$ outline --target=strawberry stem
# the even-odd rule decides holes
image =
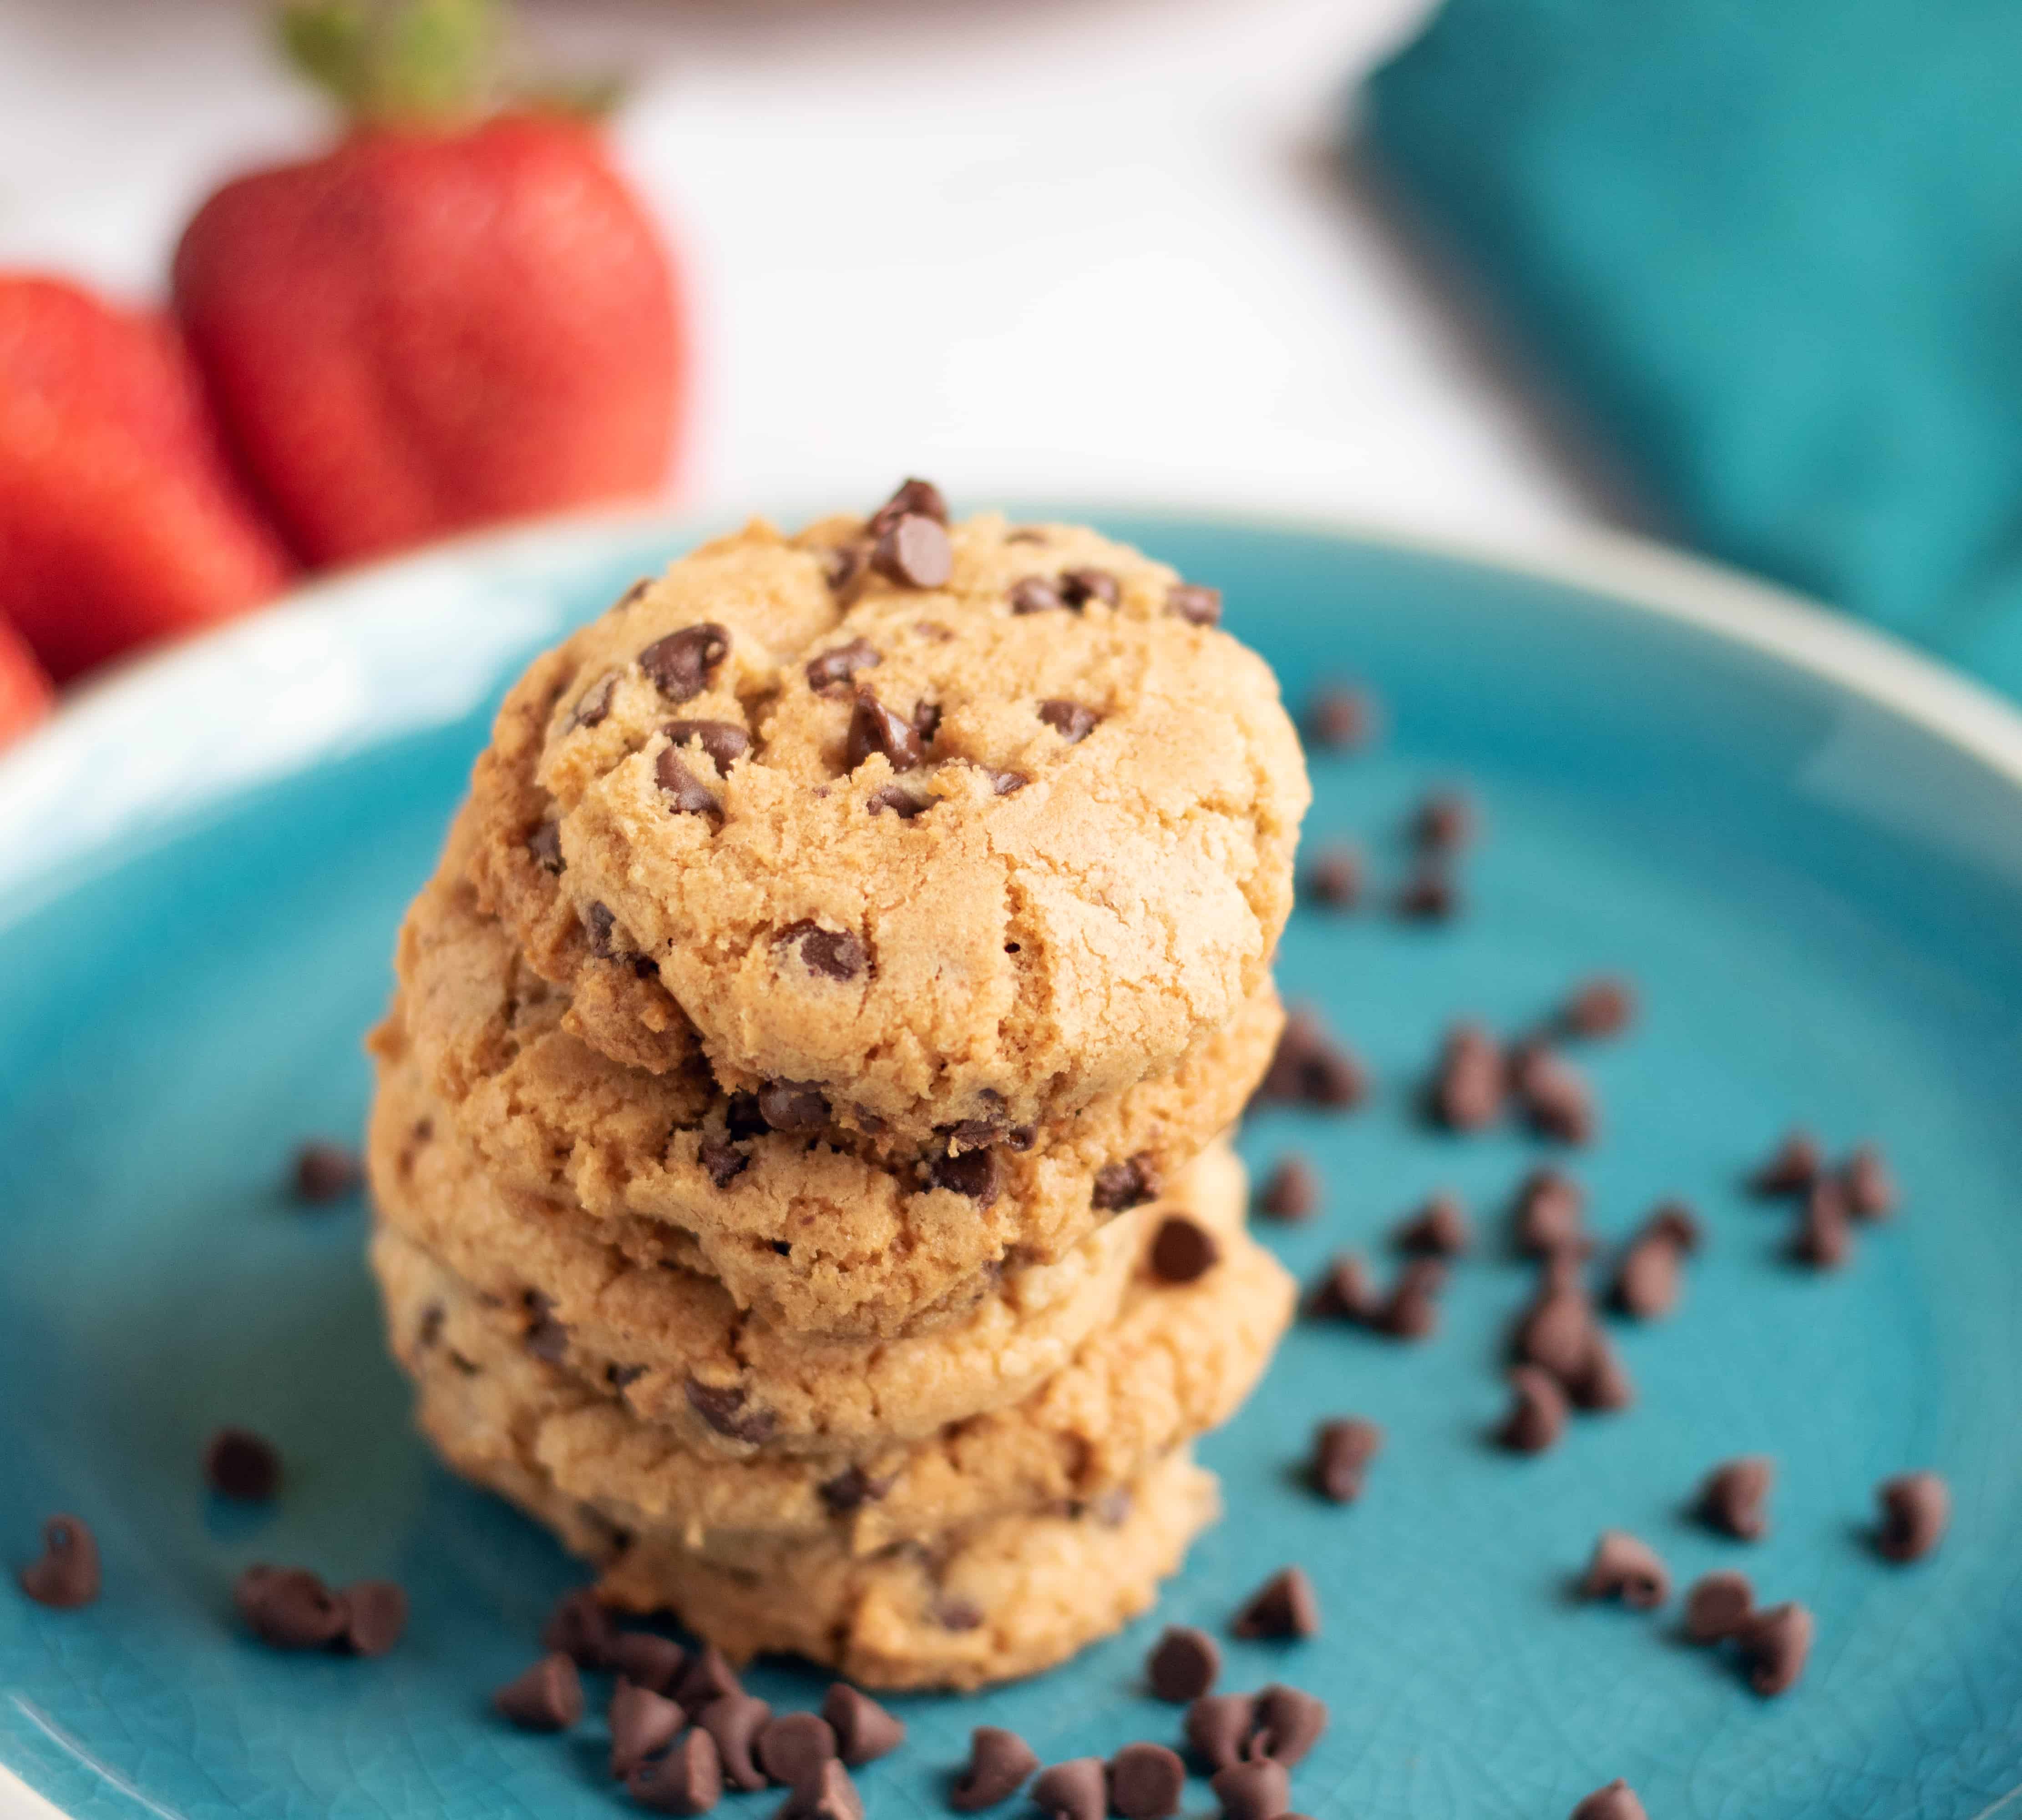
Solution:
[[[494,111],[507,99],[505,20],[497,0],[294,0],[279,15],[283,47],[297,70],[332,96],[356,123],[375,126],[448,126],[465,123]]]

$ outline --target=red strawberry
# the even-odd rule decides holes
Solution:
[[[53,699],[53,686],[21,635],[5,618],[0,618],[0,749],[4,747],[40,721],[48,712]]]
[[[172,326],[155,316],[116,309],[68,282],[35,275],[0,275],[0,606],[54,677],[64,680],[137,644],[200,626],[253,606],[283,586],[290,565],[230,471],[184,349]]]
[[[326,156],[240,177],[209,199],[186,230],[173,266],[175,302],[228,432],[300,554],[318,564],[392,549],[484,521],[658,490],[667,474],[684,349],[670,263],[640,203],[611,166],[602,134],[579,117],[524,107],[481,118],[471,108],[491,67],[487,9],[478,0],[414,0],[374,10],[341,2],[288,15],[297,57],[352,108],[352,131]]]

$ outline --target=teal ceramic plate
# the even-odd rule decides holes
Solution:
[[[1369,1247],[1433,1187],[1458,1189],[1491,1239],[1456,1270],[1436,1338],[1406,1347],[1336,1326],[1295,1331],[1251,1406],[1205,1447],[1229,1505],[1152,1614],[1058,1672],[980,1698],[903,1700],[911,1747],[862,1777],[874,1820],[936,1813],[973,1724],[1016,1727],[1050,1760],[1176,1734],[1177,1714],[1145,1697],[1139,1664],[1162,1622],[1224,1627],[1239,1597],[1283,1562],[1307,1564],[1327,1619],[1311,1642],[1229,1647],[1228,1686],[1293,1678],[1332,1703],[1333,1726],[1295,1779],[1298,1807],[1318,1820],[1560,1816],[1599,1782],[1626,1775],[1655,1816],[1978,1816],[2022,1781],[2022,720],[1874,638],[1710,572],[1615,545],[1523,571],[1301,527],[1097,512],[1110,528],[1227,590],[1229,624],[1274,662],[1295,703],[1330,676],[1366,680],[1388,703],[1389,737],[1367,756],[1316,756],[1310,837],[1361,840],[1382,899],[1403,870],[1400,822],[1428,784],[1465,778],[1486,811],[1461,920],[1442,928],[1301,909],[1282,945],[1282,979],[1360,1046],[1378,1088],[1352,1118],[1272,1112],[1245,1134],[1253,1165],[1297,1145],[1325,1172],[1324,1216],[1268,1237],[1302,1275],[1341,1246]],[[104,1596],[80,1613],[47,1612],[0,1586],[0,1812],[79,1816],[580,1816],[619,1811],[595,1719],[561,1740],[516,1735],[487,1715],[487,1693],[527,1661],[545,1607],[578,1576],[542,1534],[431,1464],[377,1337],[358,1207],[301,1213],[276,1188],[296,1139],[358,1129],[368,1088],[360,1037],[383,1005],[397,914],[425,872],[498,693],[526,658],[684,543],[682,527],[633,522],[568,526],[465,545],[353,578],[110,683],[0,769],[0,1552],[18,1564],[48,1511],[84,1514],[104,1548]],[[1498,1242],[1504,1199],[1542,1147],[1515,1135],[1444,1139],[1415,1122],[1413,1092],[1444,1025],[1464,1012],[1516,1029],[1598,968],[1631,973],[1645,1005],[1633,1034],[1582,1054],[1604,1107],[1601,1140],[1579,1160],[1601,1235],[1623,1233],[1662,1195],[1690,1199],[1709,1233],[1675,1318],[1618,1333],[1639,1402],[1520,1462],[1491,1448],[1502,1330],[1529,1282]],[[1816,1613],[1819,1645],[1798,1688],[1770,1702],[1658,1617],[1574,1603],[1568,1583],[1604,1525],[1642,1534],[1684,1582],[1720,1564]],[[1906,1206],[1833,1276],[1785,1263],[1786,1219],[1739,1192],[1740,1170],[1799,1119],[1839,1147],[1872,1136],[1895,1158]],[[257,1558],[401,1579],[414,1598],[407,1638],[381,1661],[276,1657],[239,1634],[228,1595],[235,1571]],[[1876,1481],[1923,1465],[1951,1477],[1958,1518],[1940,1554],[1909,1569],[1878,1562],[1867,1532]],[[1710,1464],[1746,1450],[1778,1461],[1772,1534],[1746,1548],[1695,1529],[1684,1506]],[[207,1503],[198,1453],[220,1422],[262,1429],[285,1451],[285,1494],[264,1515]],[[1389,1443],[1353,1508],[1318,1502],[1296,1470],[1316,1418],[1354,1411],[1382,1423]],[[812,1703],[820,1678],[782,1665],[754,1676],[775,1703]]]

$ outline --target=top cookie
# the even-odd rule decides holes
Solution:
[[[569,987],[575,1032],[617,1059],[661,1071],[686,1063],[698,1045],[724,1088],[826,1101],[822,1120],[968,1147],[1167,1069],[1195,1039],[1228,1022],[1261,981],[1290,906],[1291,852],[1308,793],[1296,737],[1261,659],[1214,627],[1214,597],[1134,552],[1075,527],[1016,527],[987,516],[944,530],[933,490],[912,483],[872,520],[829,520],[789,540],[761,523],[695,551],[537,663],[509,696],[473,781],[474,884],[538,972]]]

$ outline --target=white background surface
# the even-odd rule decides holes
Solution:
[[[618,130],[624,161],[686,254],[701,358],[685,502],[717,508],[779,498],[853,500],[919,471],[965,491],[1075,491],[1343,512],[1415,529],[1547,546],[1561,527],[1613,512],[1468,327],[1338,155],[1355,79],[1423,16],[1426,0],[534,0],[534,31],[564,56],[625,68],[635,86]],[[328,126],[321,104],[278,67],[257,0],[0,0],[0,265],[50,265],[140,298],[157,295],[179,226],[209,188],[240,167],[312,150]]]

